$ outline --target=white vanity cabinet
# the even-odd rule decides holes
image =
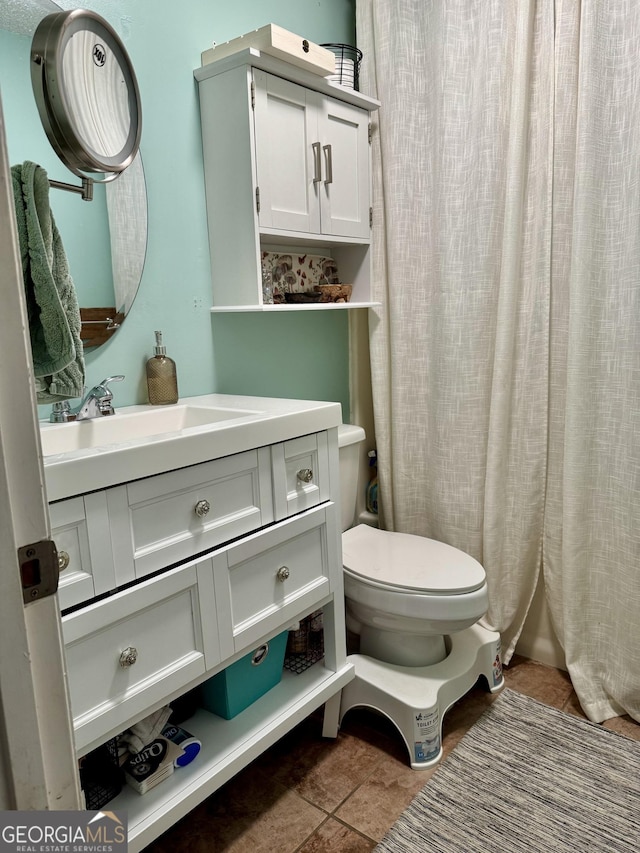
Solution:
[[[69,581],[63,571],[59,597],[77,755],[83,755],[244,656],[320,607],[324,613],[325,658],[299,675],[284,671],[280,683],[230,721],[201,709],[183,725],[203,743],[199,757],[143,796],[127,786],[107,807],[128,812],[130,851],[139,851],[314,710],[337,695],[354,674],[346,659],[342,571],[337,499],[339,493],[336,427],[296,436],[288,426],[286,439],[222,456],[54,502],[50,507],[56,547],[70,553]],[[335,733],[335,720],[329,714],[328,733]]]
[[[261,252],[272,252],[319,255],[335,259],[341,280],[353,284],[352,302],[339,304],[343,308],[370,304],[370,268],[371,208],[370,150],[371,116],[380,103],[356,91],[330,83],[325,79],[251,48],[197,69],[194,73],[199,85],[207,210],[213,286],[213,310],[326,310],[327,304],[263,305],[261,282]]]

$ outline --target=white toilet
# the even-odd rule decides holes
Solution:
[[[473,686],[480,675],[484,676],[492,693],[503,687],[499,634],[477,624],[488,607],[485,569],[472,557],[449,545],[419,536],[385,531],[366,524],[353,525],[356,510],[360,446],[366,435],[360,426],[342,425],[339,430],[343,557],[347,628],[360,638],[359,654],[349,655],[357,676],[341,691],[340,720],[353,706],[371,707],[386,715],[399,729],[411,756],[411,767],[424,770],[441,759],[442,719],[447,709]]]

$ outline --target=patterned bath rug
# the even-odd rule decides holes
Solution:
[[[640,849],[640,743],[585,720],[566,714],[506,688],[464,737],[377,846],[373,853],[638,853]]]

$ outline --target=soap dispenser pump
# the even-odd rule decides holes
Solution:
[[[166,355],[166,348],[163,344],[161,331],[155,331],[156,343],[153,357],[148,360],[146,366],[146,372],[149,404],[160,405],[175,404],[178,400],[178,394],[176,364],[171,358]]]

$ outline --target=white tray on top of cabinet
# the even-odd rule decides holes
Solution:
[[[213,311],[260,311],[319,310],[365,307],[377,304],[371,301],[370,272],[371,243],[370,114],[379,108],[379,101],[344,87],[251,48],[193,71],[199,84],[207,208],[213,284]],[[262,297],[261,252],[321,255],[335,259],[341,281],[354,285],[350,303],[265,304]]]

